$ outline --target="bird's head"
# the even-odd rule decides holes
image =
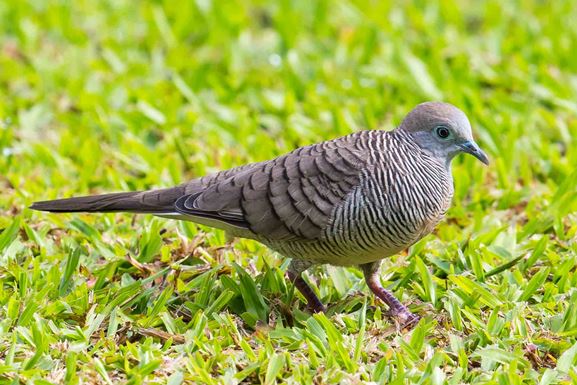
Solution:
[[[448,164],[454,156],[461,152],[465,152],[471,154],[485,164],[489,164],[489,160],[487,156],[476,143],[472,137],[471,126],[467,117],[461,110],[451,104],[439,102],[427,102],[418,105],[407,115],[400,125],[399,129],[408,133],[420,147],[438,157],[445,160]]]

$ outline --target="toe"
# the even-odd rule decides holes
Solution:
[[[398,315],[397,316],[401,328],[404,329],[411,330],[419,322],[420,318],[419,316],[409,312],[405,312],[407,313],[402,313]]]

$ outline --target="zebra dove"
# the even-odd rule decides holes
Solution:
[[[488,165],[488,158],[473,140],[470,124],[465,114],[453,105],[437,102],[428,102],[416,106],[404,119],[398,128],[391,131],[375,130],[358,132],[332,140],[299,148],[275,159],[250,164],[218,172],[169,188],[148,191],[116,193],[39,202],[32,204],[31,209],[54,212],[119,212],[148,213],[163,217],[191,221],[224,230],[232,236],[257,240],[291,260],[286,276],[303,295],[312,311],[324,311],[324,306],[302,277],[304,271],[316,263],[360,267],[370,290],[388,305],[390,315],[402,325],[411,326],[419,319],[381,285],[378,275],[380,261],[407,248],[432,231],[449,208],[453,193],[453,182],[450,167],[451,161],[457,153],[466,152]]]

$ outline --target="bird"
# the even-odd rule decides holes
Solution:
[[[406,249],[431,232],[444,217],[451,204],[454,191],[451,162],[458,153],[468,153],[488,166],[489,158],[473,139],[471,125],[465,113],[454,105],[442,102],[425,102],[414,107],[394,130],[363,130],[338,138],[298,148],[273,159],[244,165],[206,175],[169,188],[105,194],[35,202],[30,209],[57,213],[70,212],[115,212],[146,213],[161,217],[189,221],[223,230],[230,236],[255,240],[290,260],[285,274],[289,282],[301,292],[312,312],[326,312],[325,306],[301,275],[313,265],[356,266],[361,270],[368,288],[388,306],[388,315],[400,325],[412,328],[421,318],[412,312],[381,284],[378,272],[382,260]]]

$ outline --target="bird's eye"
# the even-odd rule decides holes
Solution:
[[[450,131],[449,130],[446,126],[437,126],[435,129],[436,134],[439,138],[443,139],[447,139],[450,135]]]

